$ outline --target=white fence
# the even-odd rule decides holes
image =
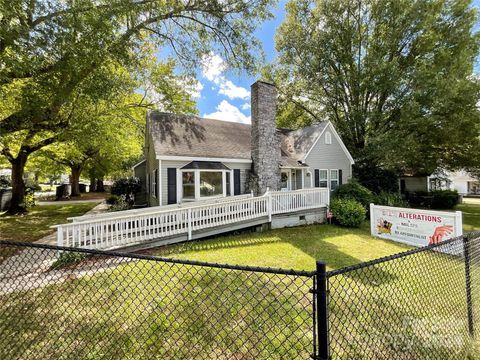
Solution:
[[[266,222],[271,220],[272,215],[328,206],[329,200],[329,193],[327,189],[314,188],[301,190],[282,192],[268,192],[264,195],[259,197],[250,197],[215,203],[197,204],[171,209],[145,209],[141,212],[122,211],[102,216],[83,218],[78,218],[72,223],[52,226],[57,229],[57,245],[62,246],[97,249],[112,249],[137,244],[151,240],[165,238],[178,235],[186,235],[189,240],[195,231],[264,218]]]

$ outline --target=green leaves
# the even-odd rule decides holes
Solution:
[[[439,166],[456,168],[473,165],[478,159],[479,140],[479,114],[477,106],[480,84],[472,74],[474,61],[479,49],[479,36],[473,29],[477,15],[467,1],[360,0],[356,1],[326,0],[321,1],[293,0],[288,3],[286,19],[277,32],[276,45],[279,57],[273,68],[272,77],[280,89],[280,119],[283,126],[296,127],[327,118],[333,121],[347,146],[355,158],[400,172],[429,173]]]

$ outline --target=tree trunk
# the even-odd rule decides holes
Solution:
[[[23,178],[26,162],[27,162],[28,154],[22,152],[14,159],[10,160],[12,167],[12,196],[10,206],[8,210],[8,214],[14,214],[25,213],[27,210],[25,202],[25,183]]]
[[[93,175],[92,177],[91,175],[90,180],[89,192],[95,192],[96,190],[96,179]]]
[[[96,192],[105,192],[104,184],[103,183],[103,178],[100,179],[98,178],[97,177],[96,186],[97,184],[96,188]]]
[[[79,183],[82,167],[81,165],[72,165],[70,166],[71,172],[71,182],[70,180],[71,186],[71,197],[80,196],[80,192]]]

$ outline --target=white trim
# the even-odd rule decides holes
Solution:
[[[143,160],[132,166],[131,169],[133,170],[138,166],[147,161],[145,160],[147,159],[143,159]]]
[[[313,144],[306,154],[302,160],[302,162],[306,162],[306,159],[309,155],[320,139],[325,131],[330,126],[332,132],[349,160],[351,165],[355,164],[353,158],[344,144],[342,140],[336,131],[334,126],[333,125],[329,120],[328,123],[317,138],[313,143]]]
[[[245,159],[225,158],[203,157],[178,156],[156,156],[156,159],[160,160],[183,161],[211,161],[226,162],[247,163],[252,163],[252,159]]]
[[[162,180],[161,182],[162,177],[162,173],[161,160],[159,160],[158,163],[158,169],[157,190],[157,196],[159,204],[160,205],[162,205]]]
[[[230,170],[223,169],[219,170],[215,169],[183,169],[177,168],[177,172],[179,180],[177,183],[177,202],[196,201],[200,201],[204,199],[215,198],[220,198],[227,197],[226,193],[226,174],[227,172],[231,174],[230,182],[231,194],[233,194],[233,170],[229,169]],[[200,172],[222,172],[222,194],[218,195],[206,196],[200,196]],[[194,172],[194,185],[195,195],[193,199],[183,199],[183,172]]]
[[[301,170],[302,182],[302,189],[306,188],[305,187],[305,176],[304,169]]]

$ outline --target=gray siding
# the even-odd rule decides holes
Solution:
[[[146,162],[147,160],[146,173],[148,174],[147,195],[148,206],[159,206],[159,201],[158,197],[154,197],[151,190],[152,179],[152,175],[155,169],[158,169],[158,161],[156,158],[156,154],[154,149],[152,140],[151,135],[147,135],[148,137],[147,145]],[[159,174],[159,180],[161,177],[159,172]]]
[[[400,179],[406,180],[405,181],[405,190],[406,192],[410,192],[427,191],[428,189],[427,184],[428,180],[427,177],[404,177]]]
[[[247,171],[245,170],[250,170],[251,168],[251,163],[229,163],[225,162],[224,165],[233,170],[234,169],[240,169],[241,192],[243,195],[246,191],[246,181]],[[233,182],[233,177],[231,181]]]
[[[135,203],[138,204],[142,204],[144,205],[147,201],[146,175],[146,160],[139,165],[134,168],[134,176],[140,179],[141,187],[141,189],[139,193],[135,194]]]
[[[310,187],[314,186],[314,169],[342,169],[342,183],[346,183],[352,175],[350,161],[339,143],[333,133],[330,123],[305,160],[306,164],[310,167],[311,175],[311,180],[305,180],[305,187],[311,186]],[[325,144],[325,136],[326,132],[331,132],[331,144]]]

